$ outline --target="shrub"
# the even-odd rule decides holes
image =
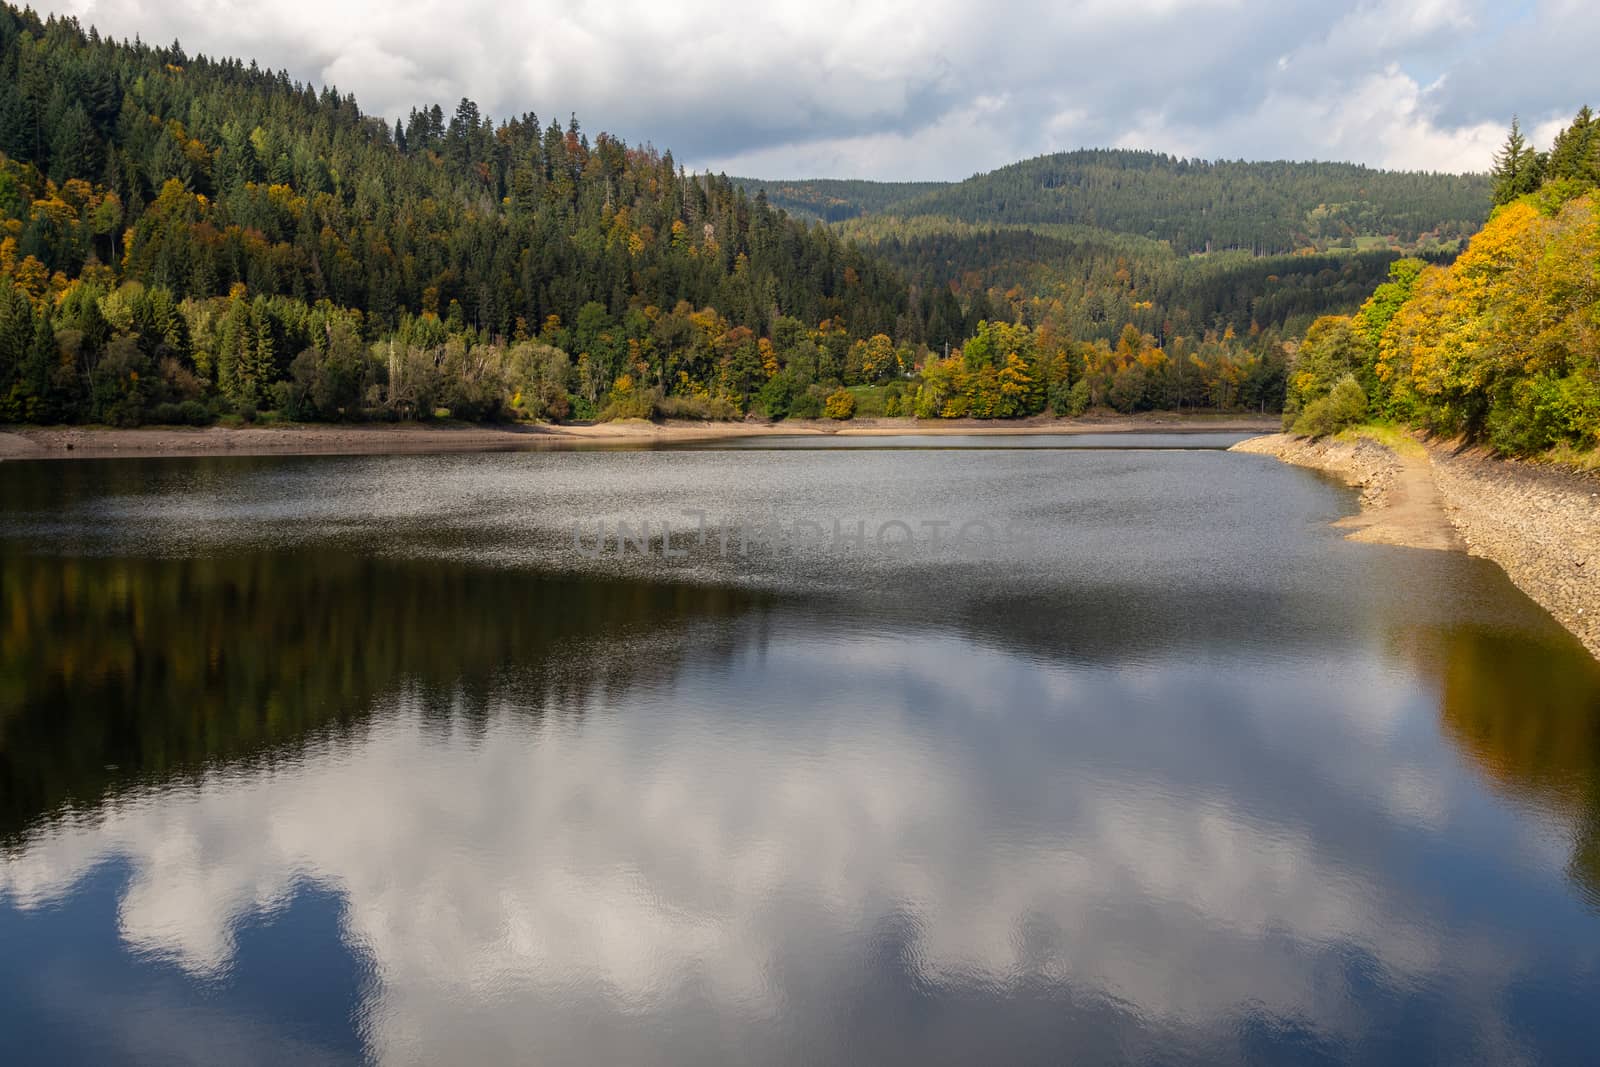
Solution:
[[[184,400],[178,407],[179,418],[182,423],[194,426],[207,426],[212,420],[212,416],[210,411],[204,403],[198,400]]]
[[[1294,432],[1314,437],[1327,436],[1360,422],[1366,417],[1367,396],[1354,374],[1347,374],[1337,382],[1326,396],[1311,402],[1304,410],[1294,425]]]
[[[845,389],[840,388],[828,395],[823,405],[823,413],[826,418],[843,421],[852,418],[855,413],[856,403],[854,396]]]
[[[653,406],[651,415],[663,419],[704,420],[709,419],[705,401],[691,396],[673,395],[658,397]]]
[[[600,421],[611,421],[621,419],[649,419],[654,414],[659,396],[652,391],[629,389],[613,390],[608,401],[598,414]]]
[[[729,399],[718,397],[669,396],[660,398],[656,401],[655,412],[658,417],[708,421],[733,421],[741,417],[736,405]]]
[[[794,398],[790,411],[790,417],[804,419],[815,419],[821,417],[823,408],[822,399],[815,391],[809,389]]]
[[[296,387],[296,382],[281,381],[272,384],[267,391],[270,401],[270,407],[285,413],[293,420],[310,420],[315,418],[317,414],[315,408],[303,399]]]
[[[1091,393],[1089,382],[1085,379],[1080,379],[1066,391],[1063,401],[1063,406],[1057,409],[1057,415],[1074,417],[1081,416],[1090,407]]]

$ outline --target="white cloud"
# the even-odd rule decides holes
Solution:
[[[706,160],[703,165],[712,171],[740,175],[798,177],[883,177],[907,180],[929,175],[966,177],[965,173],[951,170],[967,161],[1003,158],[1012,150],[1007,132],[994,124],[995,117],[1008,105],[1005,98],[984,97],[967,106],[944,113],[928,125],[914,130],[867,133],[851,137],[817,139],[797,144],[781,144]]]
[[[412,107],[471,96],[496,116],[535,110],[547,121],[575,110],[587,126],[672,148],[681,162],[775,177],[813,175],[953,179],[1041,152],[1084,145],[1137,144],[1209,157],[1248,158],[1288,155],[1437,169],[1486,169],[1485,138],[1519,112],[1533,125],[1575,110],[1600,20],[1593,5],[1547,0],[1517,18],[1485,0],[1346,0],[1083,0],[1046,6],[1012,0],[986,4],[903,0],[867,5],[838,0],[747,5],[730,0],[547,2],[507,6],[485,0],[329,3],[293,0],[274,4],[72,0],[56,6],[119,36],[182,40],[188,50],[258,58],[267,66],[354,92],[368,111],[397,116]],[[1064,128],[1052,119],[1066,111],[1083,117]]]
[[[1219,140],[1242,142],[1254,137],[1267,157],[1367,162],[1391,168],[1463,172],[1486,169],[1506,130],[1497,120],[1450,128],[1441,127],[1428,116],[1426,90],[1394,66],[1347,86],[1339,95],[1311,95],[1291,89],[1270,91],[1252,111],[1206,128],[1191,123],[1168,124],[1162,115],[1139,116],[1131,129],[1116,141],[1118,146],[1156,149],[1191,155],[1205,155],[1207,146]]]

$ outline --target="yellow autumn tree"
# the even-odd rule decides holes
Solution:
[[[1594,193],[1557,204],[1542,203],[1536,194],[1501,207],[1451,266],[1425,269],[1379,339],[1375,373],[1392,395],[1396,412],[1438,431],[1487,437],[1496,448],[1507,453],[1533,453],[1560,443],[1587,449],[1600,437],[1600,240],[1600,215]]]

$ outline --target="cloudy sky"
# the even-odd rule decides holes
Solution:
[[[1589,0],[1031,0],[768,0],[531,0],[510,4],[480,0],[68,0],[42,9],[72,13],[116,36],[182,42],[188,51],[243,56],[355,94],[365,110],[395,116],[415,105],[472,97],[494,116],[534,110],[544,119],[576,111],[586,127],[669,148],[687,165],[761,177],[959,178],[1040,153],[1083,146],[1143,147],[1203,157],[1343,159],[1391,167],[1484,170],[1514,111],[1543,142],[1596,90],[1592,60],[1600,38],[1600,6]]]

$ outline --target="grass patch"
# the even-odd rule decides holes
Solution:
[[[1353,443],[1363,440],[1369,440],[1388,448],[1399,455],[1420,456],[1425,454],[1425,447],[1401,427],[1391,423],[1370,422],[1348,428],[1337,435],[1337,439]]]
[[[1568,443],[1562,442],[1539,457],[1539,461],[1589,474],[1600,474],[1600,446],[1586,451],[1575,448]]]
[[[886,416],[887,401],[890,395],[899,396],[897,415],[910,415],[908,391],[904,383],[888,383],[880,385],[859,385],[845,387],[855,400],[854,417],[859,418],[880,418]]]

